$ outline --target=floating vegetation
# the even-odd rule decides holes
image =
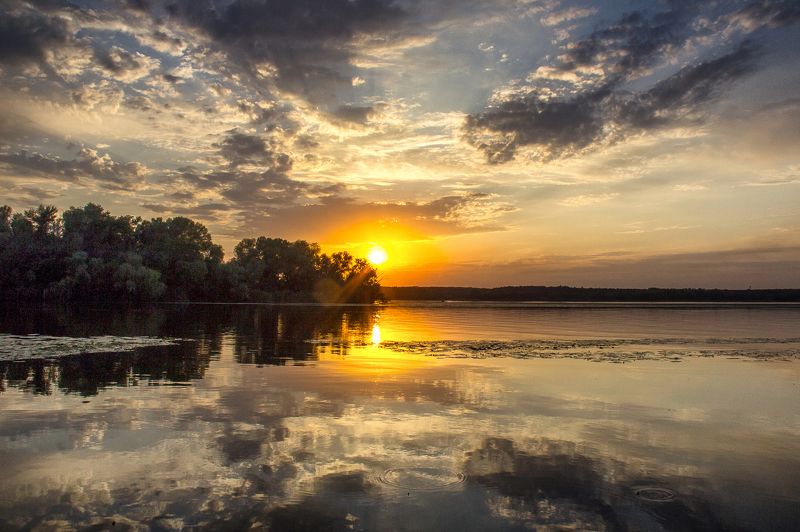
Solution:
[[[141,337],[102,336],[82,337],[69,337],[38,335],[37,334],[23,335],[0,334],[0,361],[10,361],[34,359],[46,359],[78,354],[89,353],[127,352],[140,348],[177,345],[184,339],[141,336]]]
[[[445,340],[409,342],[385,341],[380,343],[381,347],[392,351],[451,358],[484,358],[501,357],[524,358],[570,358],[603,362],[623,363],[640,360],[664,360],[678,362],[686,357],[722,357],[767,360],[784,359],[788,360],[800,358],[800,338],[777,339],[773,338],[642,338],[638,339],[554,340],[477,341],[453,341]]]

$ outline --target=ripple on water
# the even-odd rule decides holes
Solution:
[[[451,470],[446,468],[426,467],[405,467],[401,468],[391,468],[382,473],[379,477],[379,482],[393,487],[416,491],[431,491],[450,488],[462,483],[466,480],[466,475],[461,472]]]
[[[675,496],[674,492],[666,488],[646,486],[638,488],[634,491],[637,497],[646,501],[653,502],[668,502],[674,500]]]

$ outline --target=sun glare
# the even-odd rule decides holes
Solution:
[[[379,265],[383,263],[388,259],[388,254],[383,248],[375,246],[368,253],[367,257],[370,263],[374,265]]]

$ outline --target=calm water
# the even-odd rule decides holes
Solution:
[[[3,310],[0,326],[0,529],[210,529],[459,530],[585,529],[636,530],[796,530],[800,521],[800,307],[763,306],[509,305],[437,304],[377,307],[164,306],[133,312]]]

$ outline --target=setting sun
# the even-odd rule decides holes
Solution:
[[[383,263],[388,259],[388,254],[383,248],[375,246],[368,253],[367,257],[370,263],[374,265],[379,265]]]

